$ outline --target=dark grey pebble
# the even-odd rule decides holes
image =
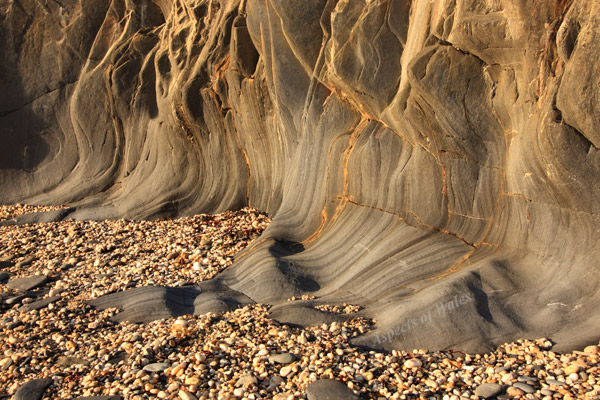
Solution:
[[[306,389],[306,393],[309,400],[356,400],[359,398],[346,385],[337,380],[324,379],[311,382]]]
[[[28,266],[34,261],[35,261],[35,257],[31,256],[32,257],[28,257],[21,261],[16,264],[17,269],[18,268],[22,268]]]
[[[5,300],[5,303],[8,305],[13,305],[21,303],[22,300],[27,297],[31,297],[25,294],[21,294],[16,296],[10,297]]]
[[[37,379],[29,381],[23,384],[17,391],[14,396],[14,400],[41,400],[45,391],[53,382],[53,380],[49,378],[44,378],[42,379]]]
[[[521,382],[517,382],[513,384],[513,387],[517,388],[525,392],[526,393],[534,393],[535,391],[535,389],[530,385],[526,383]]]
[[[15,321],[6,326],[8,330],[12,330],[18,327],[23,325],[23,322],[19,321]]]
[[[495,396],[501,392],[502,388],[499,384],[493,383],[484,383],[476,388],[474,392],[475,395],[481,398],[487,399]]]
[[[8,272],[4,271],[0,271],[0,282],[2,282],[6,281],[10,278],[10,274]]]
[[[74,268],[74,265],[69,263],[65,263],[67,264],[63,264],[60,268],[63,272],[64,271]]]
[[[53,296],[55,297],[51,297],[44,299],[28,304],[24,305],[19,308],[19,310],[29,311],[42,309],[50,304],[55,302],[61,299],[61,296]]]
[[[523,382],[527,383],[531,385],[535,385],[539,383],[539,380],[535,378],[530,377],[521,375],[517,377],[517,381],[519,382]]]
[[[559,381],[551,378],[547,378],[546,381],[546,383],[550,385],[565,386],[566,384],[565,382]]]
[[[21,278],[17,278],[12,280],[7,283],[7,288],[24,292],[31,289],[38,287],[44,284],[48,281],[48,275],[36,275],[28,277]]]

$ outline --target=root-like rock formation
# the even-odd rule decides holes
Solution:
[[[600,205],[600,102],[600,74],[594,63],[600,52],[600,5],[592,0],[477,1],[467,0],[223,0],[59,1],[11,0],[0,3],[0,141],[0,202],[71,203],[74,218],[148,217],[218,211],[249,205],[268,211],[275,218],[268,230],[217,280],[256,301],[274,304],[308,291],[326,301],[348,301],[365,306],[364,313],[377,319],[377,329],[358,343],[375,347],[483,349],[519,337],[550,336],[563,348],[598,340]]]

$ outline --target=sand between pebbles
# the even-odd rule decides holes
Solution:
[[[257,210],[247,208],[240,211],[156,221],[70,221],[30,225],[0,227],[0,294],[2,301],[0,312],[0,398],[9,398],[26,382],[40,378],[51,378],[54,383],[44,392],[44,398],[76,398],[82,396],[118,395],[126,399],[147,399],[306,398],[307,385],[319,379],[336,379],[362,398],[421,398],[430,399],[491,398],[564,399],[579,398],[600,399],[600,384],[597,380],[599,349],[595,345],[569,354],[557,354],[551,351],[551,342],[543,339],[506,344],[487,354],[468,354],[450,351],[375,352],[353,347],[348,340],[372,328],[374,321],[351,317],[360,305],[320,305],[320,310],[347,313],[348,321],[303,329],[292,328],[268,319],[268,305],[254,304],[226,313],[164,319],[144,324],[116,323],[110,319],[120,310],[93,310],[85,301],[105,294],[148,285],[183,286],[210,279],[232,263],[234,255],[260,235],[271,220]],[[0,206],[0,219],[9,219],[28,212],[48,211],[52,207]],[[46,275],[39,287],[28,289],[24,295],[7,283],[17,278]]]

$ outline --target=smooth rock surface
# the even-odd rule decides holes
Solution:
[[[37,275],[33,276],[20,278],[11,279],[7,284],[7,288],[23,292],[43,285],[48,281],[48,276],[44,275]]]
[[[161,372],[167,369],[170,365],[169,363],[150,363],[152,364],[148,364],[143,367],[143,370],[149,372]]]
[[[10,274],[8,272],[4,271],[0,271],[0,282],[4,282],[8,280],[10,278]]]
[[[498,384],[494,383],[483,383],[475,389],[474,394],[482,398],[487,399],[492,398],[498,394],[502,391],[502,387]]]
[[[73,208],[16,217],[12,223],[65,219],[145,218],[220,211],[249,205],[267,211],[274,220],[266,231],[218,280],[225,286],[257,302],[279,305],[290,297],[310,293],[324,301],[366,304],[363,314],[378,320],[376,328],[353,343],[378,348],[439,348],[481,351],[518,338],[550,336],[562,350],[598,343],[600,294],[596,287],[600,277],[598,230],[600,226],[600,113],[597,59],[600,52],[600,4],[596,0],[562,1],[379,0],[287,2],[279,0],[90,1],[45,2],[22,0],[0,4],[0,93],[11,93],[0,98],[0,203],[68,204]],[[171,315],[171,311],[149,312],[152,316]]]
[[[169,318],[189,314],[198,315],[210,312],[222,312],[234,309],[244,305],[252,303],[251,299],[214,281],[207,281],[194,286],[176,287],[172,288],[153,286],[132,289],[107,295],[88,301],[89,304],[101,310],[114,307],[121,309],[123,311],[115,315],[114,320],[120,322],[124,321],[137,322],[147,322],[163,318]]]
[[[51,297],[36,301],[23,305],[20,309],[25,311],[38,310],[58,301],[61,299],[61,296],[54,296],[56,297]]]
[[[309,400],[347,400],[358,399],[358,397],[344,384],[336,380],[322,379],[310,383],[306,389],[306,393]]]
[[[42,379],[37,379],[28,381],[21,386],[17,391],[14,396],[14,400],[41,400],[46,390],[52,383],[52,379],[48,378],[44,378]]]
[[[269,362],[274,362],[280,364],[288,364],[292,363],[295,359],[296,357],[294,354],[290,353],[276,353],[278,354],[273,354],[268,357]]]

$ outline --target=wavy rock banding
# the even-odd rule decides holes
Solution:
[[[598,260],[600,144],[598,72],[591,61],[600,53],[600,5],[591,0],[480,1],[379,0],[375,1],[115,0],[109,2],[11,0],[0,5],[0,45],[5,54],[0,63],[0,173],[2,202],[71,204],[73,218],[141,218],[220,211],[249,205],[269,212],[275,218],[262,237],[216,280],[257,302],[277,304],[292,296],[309,293],[329,302],[347,301],[365,306],[364,314],[377,319],[376,329],[356,342],[373,347],[486,349],[519,337],[549,336],[563,349],[598,340]]]

